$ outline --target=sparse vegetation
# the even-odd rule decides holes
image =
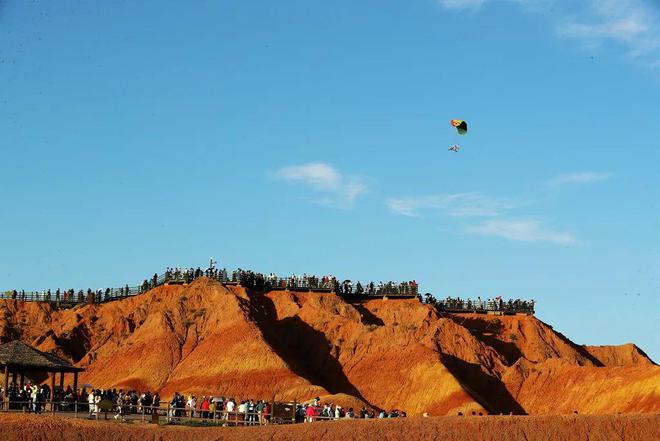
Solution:
[[[190,427],[211,427],[220,426],[225,424],[228,422],[225,420],[219,420],[221,419],[211,421],[209,420],[198,420],[184,419],[180,419],[176,422],[170,421],[164,425],[176,425]]]
[[[194,324],[193,320],[188,319],[184,319],[182,322],[182,325],[187,328],[193,325]]]
[[[437,305],[437,300],[432,294],[427,292],[424,296],[424,303],[432,305]]]

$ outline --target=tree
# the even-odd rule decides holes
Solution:
[[[434,305],[434,307],[437,303],[437,300],[432,294],[427,292],[424,296],[424,303]]]

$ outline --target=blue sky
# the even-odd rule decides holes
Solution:
[[[203,265],[211,255],[228,267],[244,267],[266,272],[334,274],[358,280],[415,279],[436,296],[495,296],[535,298],[539,317],[580,344],[637,343],[657,361],[660,357],[658,314],[660,305],[660,10],[654,1],[487,1],[483,0],[339,1],[60,2],[0,0],[0,138],[2,199],[0,273],[1,289],[40,289],[132,284],[167,266]],[[453,117],[468,120],[470,133],[459,139],[449,122]],[[457,154],[446,150],[457,140],[462,148]]]

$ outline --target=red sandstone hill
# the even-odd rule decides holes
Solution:
[[[372,300],[352,304],[333,294],[287,292],[251,293],[239,287],[228,288],[208,279],[200,279],[188,286],[162,286],[135,298],[56,311],[51,305],[0,300],[0,339],[18,339],[69,359],[86,369],[80,380],[98,387],[124,387],[157,390],[166,397],[176,391],[250,398],[303,401],[319,395],[354,407],[364,404],[377,408],[400,408],[411,414],[449,415],[464,412],[555,414],[578,412],[583,414],[660,412],[660,369],[635,345],[595,347],[577,345],[532,316],[498,316],[467,314],[443,315],[416,300]]]

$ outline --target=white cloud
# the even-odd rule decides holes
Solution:
[[[462,9],[471,9],[475,10],[479,8],[485,4],[493,2],[493,0],[437,0],[438,4],[443,7],[447,9],[459,10]],[[526,4],[534,4],[548,0],[500,0],[513,3]]]
[[[595,172],[580,172],[578,173],[572,173],[559,175],[552,179],[548,181],[549,184],[556,186],[568,184],[584,184],[596,182],[605,180],[609,179],[612,175],[611,173]]]
[[[282,180],[301,183],[310,187],[315,191],[323,195],[321,198],[315,199],[315,202],[325,205],[331,205],[339,207],[344,207],[352,204],[360,194],[365,192],[368,188],[358,177],[345,176],[333,167],[325,163],[319,162],[315,162],[296,166],[290,166],[279,169],[276,173],[276,177]]]
[[[438,3],[445,8],[450,9],[475,9],[483,5],[487,0],[438,0]]]
[[[580,39],[587,45],[601,45],[608,41],[616,42],[626,47],[629,54],[635,58],[644,58],[651,65],[655,65],[660,58],[660,11],[648,0],[589,0],[586,12],[576,17],[566,17],[558,27],[558,33],[562,36]]]
[[[500,237],[507,239],[516,241],[535,242],[548,242],[561,245],[574,245],[578,242],[575,237],[569,233],[550,230],[543,226],[538,220],[530,219],[510,219],[508,220],[487,220],[479,224],[465,227],[464,231],[469,234],[473,234]]]
[[[391,198],[386,200],[387,207],[394,213],[411,217],[421,217],[421,211],[439,211],[450,216],[457,217],[487,217],[498,216],[504,211],[513,208],[518,205],[511,201],[489,197],[479,193],[458,193],[454,194],[438,194],[419,197],[397,198]]]
[[[529,242],[547,242],[562,245],[574,245],[579,241],[570,233],[550,230],[538,220],[533,218],[510,218],[509,211],[527,204],[506,199],[493,198],[479,193],[457,193],[455,194],[439,194],[420,197],[404,198],[391,198],[386,200],[386,205],[393,213],[410,217],[420,217],[429,212],[461,219],[472,218],[481,218],[478,224],[456,226],[465,233],[477,235],[501,237],[510,240]],[[594,173],[589,173],[577,174],[561,176],[563,183],[574,182],[586,182],[602,177]]]
[[[611,41],[620,45],[630,57],[653,69],[660,69],[660,9],[657,0],[564,0],[502,0],[502,2],[515,3],[524,6],[526,10],[541,13],[548,17],[552,17],[552,24],[560,37],[578,40],[586,47],[591,48],[602,46]],[[442,7],[451,10],[476,10],[488,3],[494,3],[494,0],[437,0]]]

